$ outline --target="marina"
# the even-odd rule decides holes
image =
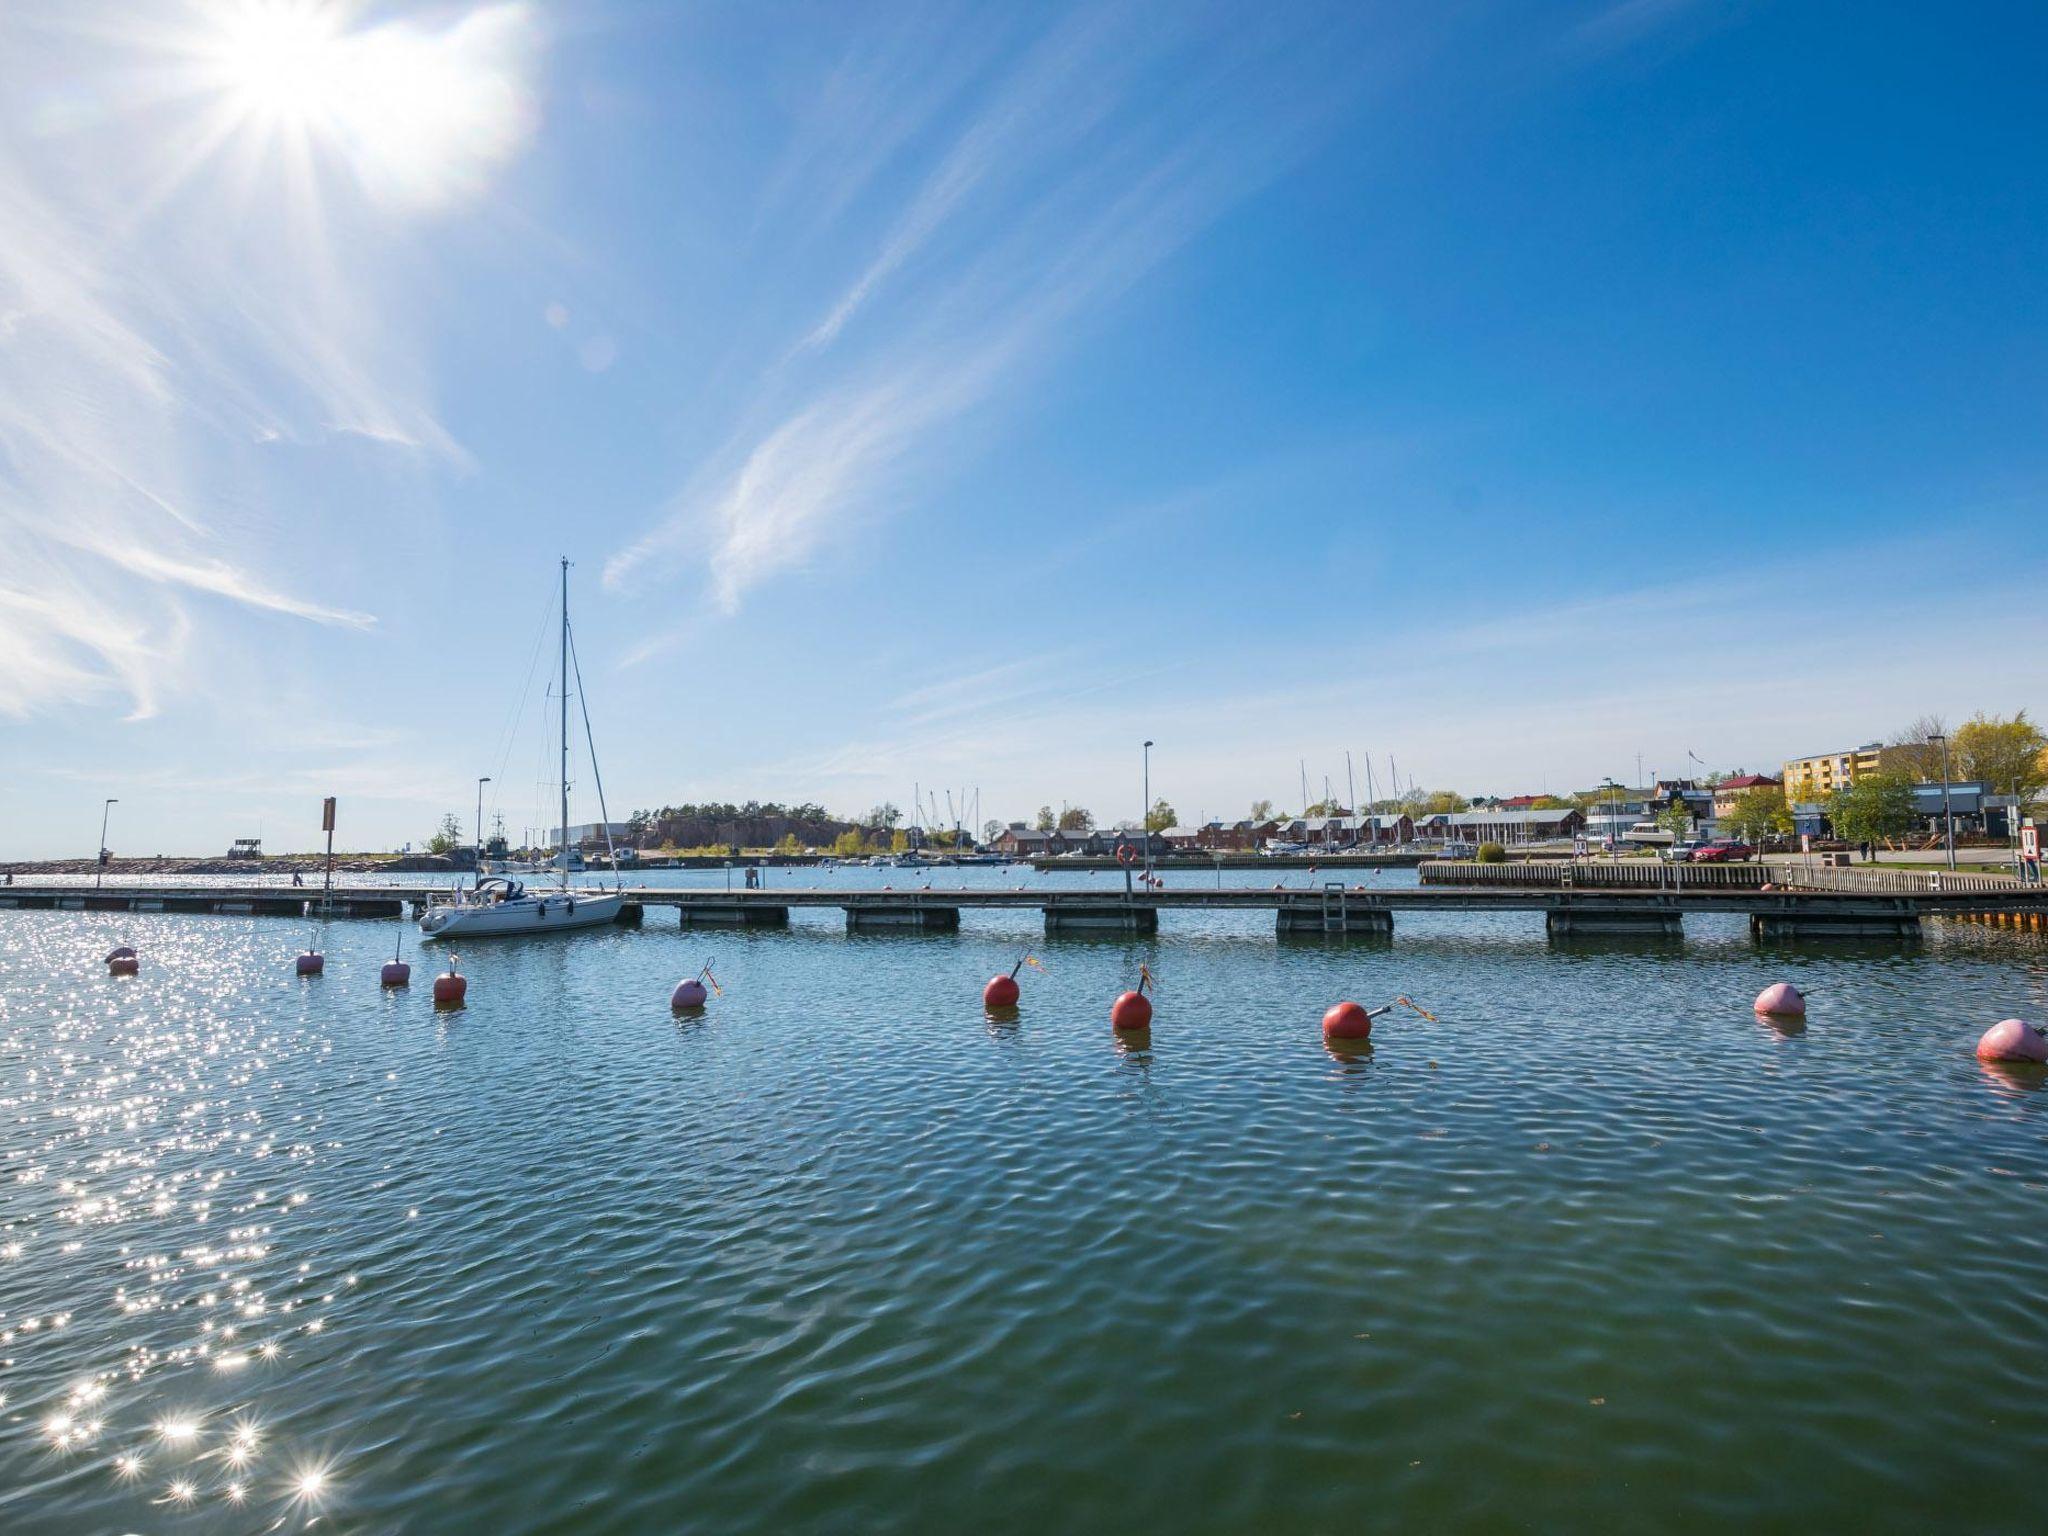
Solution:
[[[408,989],[379,987],[397,921],[323,923],[324,974],[294,973],[306,927],[259,916],[27,909],[0,914],[0,1075],[11,1183],[0,1260],[8,1342],[0,1529],[240,1532],[237,1481],[268,1523],[292,1508],[337,1531],[412,1530],[420,1509],[456,1510],[478,1530],[565,1531],[1039,1528],[1048,1467],[1097,1529],[1487,1529],[1505,1504],[1540,1529],[1712,1529],[1886,1507],[1871,1529],[2026,1529],[2031,1485],[1995,1473],[2030,1456],[2048,1349],[2036,1305],[2044,1069],[1988,1069],[1969,1054],[1986,1022],[2048,1002],[2048,934],[1929,920],[1918,943],[1755,945],[1741,918],[1688,907],[1684,943],[1646,934],[1557,945],[1527,909],[1406,910],[1392,942],[1273,942],[1271,908],[1164,907],[1159,931],[1045,943],[1040,910],[1010,902],[921,937],[845,928],[835,907],[794,908],[789,929],[618,928],[462,945],[467,1007],[435,1012],[420,964]],[[1429,1010],[1381,1018],[1364,1050],[1327,1049],[1318,1020],[1338,995],[1380,1006],[1400,993]],[[1144,965],[1157,977],[1155,1023],[1141,1047],[1115,1037],[1105,1011]],[[1014,1018],[986,1017],[980,988],[1030,949]],[[712,959],[722,990],[693,1018],[671,1013],[670,991]],[[1811,999],[1803,1021],[1766,1023],[1750,999],[1786,979]],[[109,978],[98,960],[119,942],[141,952],[139,974]],[[1931,1302],[1929,1275],[1970,1277]]]

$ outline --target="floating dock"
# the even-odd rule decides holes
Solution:
[[[956,931],[964,909],[1037,910],[1047,933],[1154,933],[1165,913],[1220,910],[1272,912],[1279,935],[1389,936],[1401,914],[1542,912],[1551,935],[1681,934],[1685,916],[1744,916],[1758,939],[1824,937],[1913,938],[1927,918],[1971,919],[2048,930],[2048,889],[1984,876],[1903,889],[1822,889],[1741,881],[1632,886],[1585,883],[1578,881],[1445,883],[1382,889],[1332,882],[1306,887],[1173,888],[1132,891],[936,887],[911,890],[712,890],[628,887],[620,922],[637,927],[650,909],[673,908],[682,927],[780,927],[802,908],[841,910],[849,931]],[[0,909],[398,918],[448,894],[447,887],[336,886],[330,894],[303,888],[123,884],[102,888],[22,884],[0,888]]]

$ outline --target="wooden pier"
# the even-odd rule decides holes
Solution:
[[[681,927],[785,927],[796,909],[839,909],[849,931],[956,931],[964,909],[1036,910],[1048,933],[1154,933],[1163,914],[1192,911],[1270,911],[1281,935],[1389,936],[1402,913],[1542,912],[1551,935],[1679,934],[1686,916],[1745,916],[1756,937],[1914,937],[1927,917],[1974,919],[2048,930],[2048,890],[1993,875],[1907,882],[1887,875],[1867,890],[1763,884],[1745,876],[1632,885],[1587,878],[1583,870],[1545,882],[1519,877],[1381,889],[1333,881],[1308,887],[1190,887],[1128,892],[1098,889],[929,887],[910,890],[728,890],[629,887],[621,922],[638,926],[649,908],[674,908]],[[0,888],[0,908],[398,919],[449,893],[446,887],[337,886],[325,901],[319,889],[126,884],[103,887],[21,884]]]

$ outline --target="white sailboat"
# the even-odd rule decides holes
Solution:
[[[615,922],[624,903],[614,861],[614,891],[570,887],[570,871],[583,865],[569,845],[569,760],[567,708],[571,645],[568,611],[568,559],[561,560],[560,713],[561,767],[560,831],[556,867],[559,884],[553,889],[535,892],[519,881],[502,876],[480,879],[472,889],[458,893],[452,901],[430,905],[419,921],[423,937],[433,939],[529,934],[599,926]],[[586,705],[582,711],[596,778],[595,755]],[[604,811],[601,778],[597,778],[601,815]],[[609,850],[609,821],[605,822]]]

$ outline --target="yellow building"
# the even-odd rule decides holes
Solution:
[[[1845,751],[1786,761],[1784,765],[1784,789],[1788,804],[1823,803],[1837,790],[1848,787],[1860,776],[1878,771],[1881,765],[1882,744],[1873,742]]]

